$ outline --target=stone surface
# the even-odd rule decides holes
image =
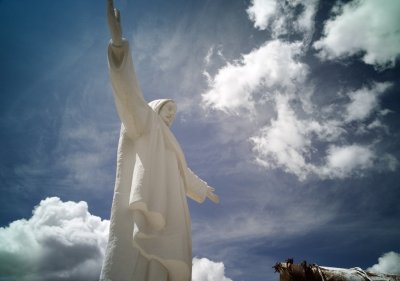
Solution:
[[[119,11],[113,8],[113,0],[108,0],[108,17],[111,39],[108,49],[108,58],[110,74],[117,111],[122,122],[117,157],[117,167],[114,196],[111,212],[109,239],[100,279],[118,281],[127,280],[144,281],[154,280],[191,281],[192,259],[191,228],[187,196],[200,203],[207,198],[217,203],[220,199],[213,193],[214,189],[194,174],[187,166],[184,154],[170,129],[177,108],[174,101],[167,99],[157,100],[147,103],[142,94],[134,71],[129,44],[122,36]]]

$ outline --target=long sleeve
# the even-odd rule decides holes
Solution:
[[[124,40],[120,47],[114,46],[110,41],[108,49],[108,57],[110,76],[112,83],[115,102],[118,113],[128,135],[132,140],[140,136],[145,128],[145,124],[150,113],[151,109],[143,98],[138,81],[137,81],[132,60],[128,41]]]
[[[187,186],[186,195],[192,199],[199,203],[201,203],[205,200],[207,193],[208,184],[204,181],[202,180],[196,175],[188,168],[187,169],[186,174]]]

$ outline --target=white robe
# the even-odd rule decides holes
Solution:
[[[118,113],[122,122],[117,159],[117,168],[114,195],[111,212],[109,240],[100,280],[123,281],[131,281],[135,274],[135,270],[139,254],[150,260],[156,260],[166,268],[169,281],[191,281],[192,256],[191,227],[186,195],[200,203],[206,198],[207,184],[196,176],[187,166],[184,155],[176,139],[157,113],[153,111],[143,98],[134,71],[128,42],[124,40],[122,47],[116,47],[110,44],[108,54],[110,74],[114,92],[115,101]],[[119,62],[114,55],[115,48],[122,48],[124,58]]]

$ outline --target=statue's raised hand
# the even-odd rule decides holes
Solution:
[[[108,2],[107,8],[108,20],[108,24],[111,35],[113,45],[117,46],[121,46],[122,44],[122,32],[120,16],[120,12],[118,9],[114,8],[113,0],[107,0]]]

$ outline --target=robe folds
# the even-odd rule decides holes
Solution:
[[[159,106],[163,101],[161,100],[147,104],[142,95],[134,71],[128,42],[124,40],[122,46],[118,47],[109,44],[108,55],[110,75],[112,82],[115,102],[118,113],[122,122],[117,157],[117,168],[114,195],[111,212],[109,239],[102,270],[100,281],[131,281],[134,275],[136,263],[140,254],[150,261],[155,260],[165,267],[168,273],[167,280],[172,281],[191,281],[192,256],[191,227],[186,195],[200,203],[206,198],[207,188],[207,183],[198,178],[187,166],[184,155],[177,141],[171,131],[158,114]],[[116,52],[124,53],[122,57],[116,56]]]

